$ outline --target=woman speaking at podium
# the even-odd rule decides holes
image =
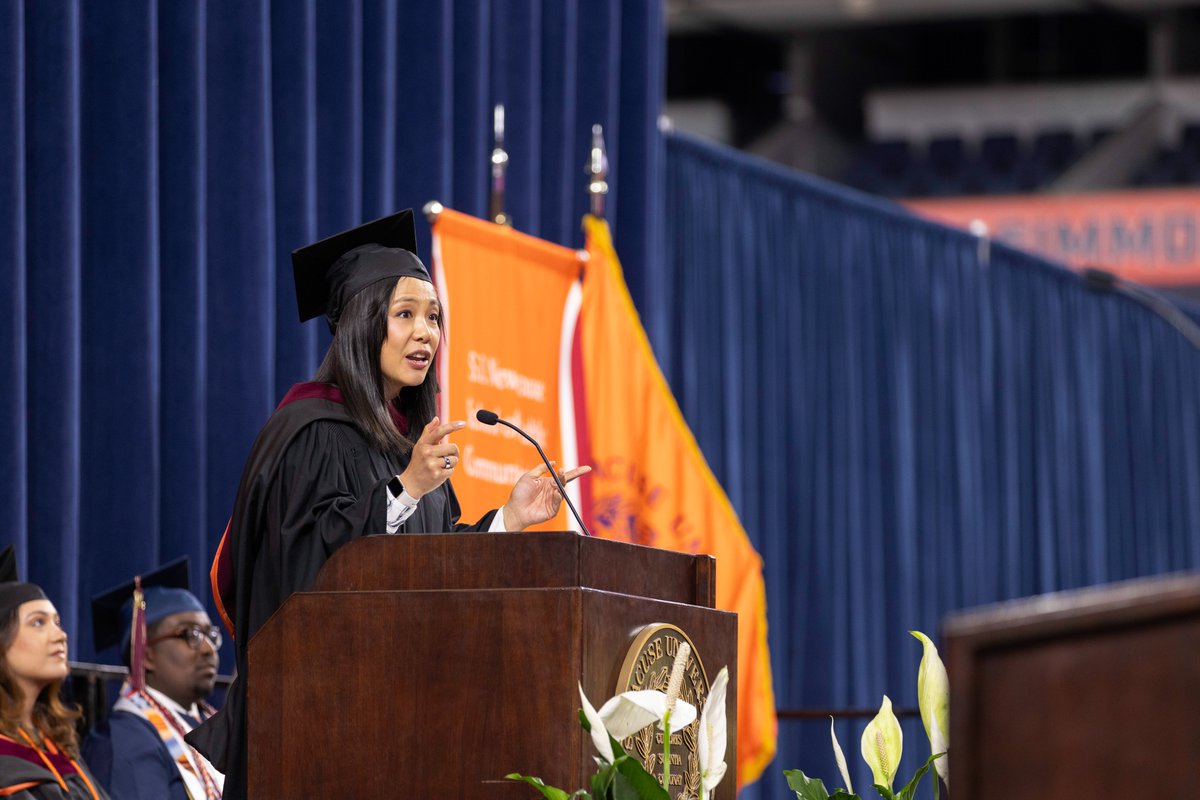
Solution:
[[[246,791],[245,692],[247,641],[291,593],[308,589],[330,554],[351,540],[368,534],[457,531],[518,531],[554,517],[562,500],[544,465],[519,478],[506,503],[469,526],[459,523],[461,511],[449,480],[459,462],[459,448],[447,438],[466,424],[436,418],[436,357],[442,334],[440,304],[430,275],[417,256],[412,211],[407,210],[342,233],[293,252],[293,268],[301,322],[324,314],[334,337],[313,381],[293,386],[256,439],[244,469],[230,522],[213,563],[212,580],[217,608],[234,638],[238,676],[220,713],[186,737],[226,775],[225,798],[242,798]],[[560,476],[567,482],[588,471],[581,466]]]

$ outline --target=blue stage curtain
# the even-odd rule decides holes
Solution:
[[[936,636],[939,620],[952,610],[1025,595],[1200,567],[1200,353],[1160,318],[1125,297],[1093,293],[1070,271],[916,218],[897,207],[682,136],[670,136],[666,146],[665,272],[661,294],[639,298],[656,352],[697,439],[764,559],[777,706],[876,708],[886,692],[898,706],[915,707],[920,644],[906,632],[916,628]],[[780,771],[797,767],[839,786],[826,722],[781,724],[779,756],[747,798],[790,798]],[[838,724],[857,788],[873,793],[858,751],[863,722]],[[905,781],[930,753],[918,720],[905,726]]]
[[[289,385],[312,375],[329,339],[322,321],[298,324],[290,267],[290,250],[360,222],[434,199],[476,216],[487,213],[492,106],[507,105],[508,206],[518,229],[580,247],[591,125],[601,123],[614,153],[611,202],[624,231],[617,236],[632,274],[645,264],[661,196],[649,189],[662,178],[662,141],[657,129],[665,45],[661,4],[610,0],[348,0],[128,0],[118,3],[0,0],[0,369],[14,380],[0,401],[0,500],[8,515],[0,543],[16,542],[23,573],[44,586],[64,615],[75,658],[92,658],[89,596],[171,557],[191,556],[193,589],[207,598],[207,569],[228,516],[245,455],[262,423]],[[428,256],[428,225],[419,221],[419,238]]]

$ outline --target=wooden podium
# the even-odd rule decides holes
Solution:
[[[736,740],[736,615],[714,610],[715,559],[560,533],[519,534],[439,534],[366,537],[342,548],[324,565],[312,591],[294,594],[250,640],[248,695],[248,795],[256,800],[291,798],[438,798],[528,798],[538,796],[528,785],[502,779],[509,771],[538,776],[569,791],[585,786],[594,769],[594,747],[578,722],[578,683],[597,707],[616,692],[619,672],[636,635],[647,625],[667,622],[692,638],[710,682],[722,665],[729,665],[727,776],[714,796],[734,800]]]
[[[1200,574],[1135,581],[1021,600],[954,616],[945,625],[947,661],[951,690],[950,797],[974,800],[1031,800],[1110,797],[1173,798],[1196,797],[1200,785]]]

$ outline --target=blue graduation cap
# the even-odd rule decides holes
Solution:
[[[119,644],[123,656],[127,653],[135,688],[142,688],[136,684],[144,677],[140,672],[144,658],[147,628],[174,614],[185,612],[205,612],[204,606],[189,590],[188,558],[184,556],[92,597],[93,637],[96,652]]]

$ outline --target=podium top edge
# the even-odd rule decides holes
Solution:
[[[1079,633],[1173,617],[1200,615],[1200,573],[1173,573],[1166,575],[1128,580],[1020,598],[952,613],[943,621],[943,632],[947,639],[969,640],[981,645],[1002,643],[1034,636]]]
[[[580,535],[573,532],[537,532],[517,533],[432,533],[366,536],[354,540],[335,551],[321,568],[311,591],[542,588],[575,586],[714,608],[716,559],[709,555],[697,555]]]

